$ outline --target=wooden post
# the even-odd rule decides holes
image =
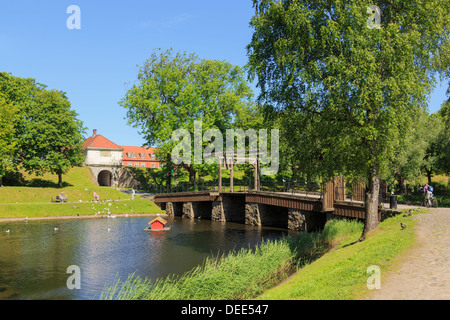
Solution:
[[[218,190],[219,194],[221,192],[222,184],[222,159],[219,159],[219,181]]]
[[[233,192],[234,190],[234,184],[233,169],[234,165],[233,161],[231,161],[230,168],[230,192]]]
[[[256,159],[255,166],[254,164],[255,169],[254,174],[254,189],[255,191],[259,191],[260,190],[259,185],[259,159]]]

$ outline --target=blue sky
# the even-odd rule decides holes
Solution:
[[[145,142],[138,133],[139,130],[127,124],[126,111],[118,103],[125,94],[129,85],[136,80],[139,65],[143,64],[154,48],[169,49],[197,54],[201,58],[224,60],[241,67],[247,63],[246,45],[250,42],[252,33],[249,22],[254,13],[251,0],[173,0],[169,1],[155,0],[58,0],[46,1],[26,0],[4,1],[0,5],[0,71],[9,72],[16,76],[33,78],[53,89],[65,91],[72,105],[87,128],[87,135],[91,134],[93,129],[119,145],[141,145]],[[70,5],[77,5],[81,10],[81,30],[69,30],[65,22],[71,15],[65,12]],[[430,112],[437,111],[446,97],[447,82],[437,87],[430,100]]]

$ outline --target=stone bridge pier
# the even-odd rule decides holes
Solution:
[[[325,225],[327,218],[326,214],[319,214],[316,212],[301,210],[293,208],[278,207],[274,206],[255,203],[247,203],[245,206],[245,224],[260,226],[268,225],[281,227],[293,230],[304,231],[309,232],[323,229]]]

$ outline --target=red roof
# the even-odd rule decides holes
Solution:
[[[138,160],[143,161],[141,160],[159,161],[156,159],[156,154],[155,158],[151,158],[149,154],[154,154],[157,148],[153,147],[149,147],[129,146],[121,146],[122,149],[123,147],[123,154],[124,152],[123,160],[125,161],[129,160],[134,161]],[[131,158],[127,155],[130,153],[134,153],[136,154],[136,158]],[[145,158],[141,158],[139,154],[145,154]]]
[[[109,149],[113,149],[122,150],[123,148],[109,140],[101,135],[96,134],[86,139],[82,146],[85,148],[90,148]]]
[[[151,225],[156,222],[160,222],[163,225],[167,224],[167,221],[159,217],[157,217],[155,218],[147,224]]]

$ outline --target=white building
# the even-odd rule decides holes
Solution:
[[[84,165],[89,167],[100,186],[117,186],[120,173],[122,166],[123,148],[114,143],[101,135],[97,134],[97,130],[94,128],[92,136],[86,139],[83,145],[84,146],[85,160]]]

